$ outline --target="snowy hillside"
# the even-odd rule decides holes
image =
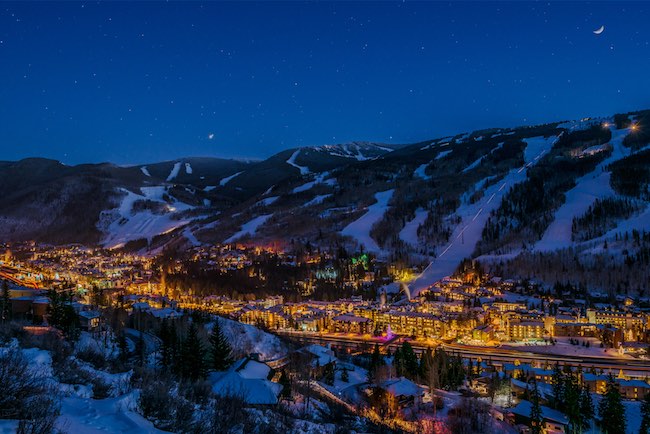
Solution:
[[[513,169],[500,181],[483,190],[483,200],[470,204],[463,204],[453,213],[460,218],[460,222],[453,231],[449,243],[414,281],[409,284],[410,296],[415,296],[421,291],[444,277],[451,275],[458,265],[460,261],[471,256],[482,235],[483,228],[491,211],[495,210],[500,204],[503,197],[510,188],[526,179],[526,171],[538,161],[553,145],[558,137],[536,137],[525,140],[524,163],[521,167]]]
[[[166,201],[163,197],[167,194],[166,187],[162,186],[142,187],[142,194],[137,194],[127,190],[122,190],[124,195],[118,207],[104,212],[100,219],[99,228],[105,235],[102,243],[105,247],[112,248],[119,247],[130,241],[145,238],[149,240],[158,235],[169,232],[188,223],[190,219],[185,219],[181,216],[184,211],[190,210],[194,207],[182,202],[172,199]]]
[[[544,234],[543,238],[534,246],[535,250],[552,250],[569,247],[572,243],[571,232],[573,219],[582,215],[598,199],[614,196],[615,193],[610,184],[610,173],[606,168],[612,163],[630,154],[630,150],[625,148],[622,144],[623,139],[630,132],[629,128],[618,130],[612,127],[612,138],[610,142],[612,149],[611,155],[596,166],[594,170],[577,180],[577,185],[566,193],[565,203],[555,213],[553,221]]]
[[[411,285],[414,292],[453,272],[460,259],[476,257],[497,261],[575,248],[594,252],[607,241],[622,259],[631,262],[638,251],[616,245],[616,237],[632,237],[632,231],[648,231],[649,196],[643,161],[649,158],[648,111],[626,115],[515,128],[481,130],[400,146],[360,142],[288,149],[259,162],[188,158],[128,167],[109,165],[66,166],[50,160],[32,159],[0,166],[0,234],[7,239],[40,239],[52,242],[83,242],[105,246],[157,251],[170,242],[190,246],[228,242],[260,243],[277,242],[309,243],[328,249],[341,245],[350,251],[362,249],[384,257],[398,255],[410,264],[424,266],[424,271]]]

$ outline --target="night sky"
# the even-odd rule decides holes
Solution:
[[[404,144],[485,127],[504,127],[650,108],[650,5],[640,3],[153,3],[0,3],[0,159],[11,160],[32,156],[54,158],[68,164],[108,161],[122,164],[151,162],[185,156],[266,157],[285,148],[361,140]],[[600,36],[592,32],[603,24],[606,28]]]

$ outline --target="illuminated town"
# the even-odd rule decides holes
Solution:
[[[650,118],[648,78],[650,67],[650,2],[608,1],[589,2],[478,1],[163,1],[3,1],[0,13],[0,434],[650,434]]]
[[[308,377],[316,380],[304,397],[332,400],[382,426],[418,433],[426,425],[421,416],[432,406],[439,409],[461,396],[480,396],[490,403],[492,422],[516,428],[531,422],[525,410],[533,383],[540,392],[540,402],[553,404],[552,389],[559,375],[575,375],[575,381],[591,393],[605,394],[609,380],[616,383],[624,400],[642,400],[650,390],[648,356],[650,301],[590,292],[588,299],[575,297],[572,287],[545,288],[537,282],[516,280],[484,274],[478,264],[463,262],[456,273],[410,298],[405,280],[418,269],[398,269],[364,253],[341,260],[329,254],[297,255],[271,248],[230,245],[194,248],[175,260],[112,251],[74,246],[51,247],[31,243],[6,245],[1,265],[2,277],[8,281],[13,319],[31,322],[30,333],[45,333],[51,314],[51,291],[69,295],[82,332],[94,337],[124,333],[131,347],[136,349],[139,332],[151,340],[142,351],[156,355],[161,351],[161,323],[183,323],[199,314],[240,322],[277,336],[293,350],[265,360],[253,353],[244,355],[274,372],[272,383],[285,374],[299,385],[304,374],[295,364],[295,358],[311,361]],[[286,267],[287,276],[297,277],[272,294],[257,298],[254,292],[233,294],[221,288],[192,288],[193,280],[180,278],[190,271],[245,276],[253,285],[267,280],[268,260]],[[463,370],[455,384],[444,376],[423,371],[422,365],[439,357],[458,358]],[[548,408],[543,418],[544,432],[565,432],[571,426],[567,418]],[[318,301],[309,297],[332,283],[350,289],[349,297]],[[264,404],[273,406],[289,398],[278,386]],[[395,358],[413,352],[416,372],[411,372]],[[393,398],[373,399],[373,383]],[[375,356],[392,361],[388,366],[369,366]],[[424,420],[435,426],[436,417]],[[358,392],[367,394],[359,402]]]

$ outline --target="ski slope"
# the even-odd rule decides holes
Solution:
[[[220,183],[219,181],[220,186],[224,186],[230,181],[242,173],[244,172],[238,172],[234,174],[220,180]]]
[[[420,165],[414,172],[414,176],[425,180],[429,180],[431,177],[425,174],[427,173],[425,173],[427,166],[428,168],[429,163],[427,163]]]
[[[176,162],[170,172],[170,173],[167,178],[166,181],[171,181],[177,177],[179,173],[181,166],[181,162]]]
[[[280,196],[274,196],[270,197],[267,197],[263,199],[262,199],[255,204],[255,206],[268,206],[272,204],[279,199]]]
[[[141,187],[143,195],[139,195],[125,189],[121,189],[125,195],[117,208],[104,213],[97,226],[105,235],[102,243],[104,247],[111,248],[119,247],[130,241],[144,238],[149,240],[158,235],[170,232],[190,222],[186,219],[179,218],[179,212],[190,210],[192,206],[176,201],[171,204],[166,203],[162,198],[166,190],[164,186]],[[164,205],[166,211],[162,213],[155,213],[150,210],[145,210],[138,212],[133,212],[133,207],[136,202],[146,200],[160,203]]]
[[[629,133],[629,129],[616,130],[612,127],[612,138],[610,142],[612,149],[611,156],[602,161],[593,171],[578,179],[575,187],[568,191],[565,196],[565,203],[555,212],[554,219],[545,232],[541,240],[536,243],[534,250],[539,251],[551,251],[572,246],[572,223],[574,218],[583,215],[596,200],[614,196],[614,192],[610,185],[610,172],[604,170],[608,165],[630,154],[630,150],[624,147],[622,143],[625,136]]]
[[[366,213],[358,219],[347,226],[341,231],[342,235],[351,237],[357,240],[368,251],[380,253],[381,249],[376,242],[370,235],[370,230],[375,223],[381,220],[388,206],[388,204],[395,190],[389,190],[375,193],[376,202],[368,207]]]
[[[485,158],[493,153],[499,149],[504,145],[504,142],[501,142],[487,154],[482,156],[476,160],[464,169],[463,169],[462,173],[465,173],[470,171],[479,166],[480,164]]]
[[[420,291],[429,287],[443,278],[452,274],[462,259],[470,257],[482,235],[482,231],[491,212],[498,208],[503,198],[512,186],[526,180],[527,169],[535,164],[543,155],[551,149],[558,137],[535,137],[524,140],[527,145],[524,154],[524,165],[519,168],[514,168],[499,182],[485,189],[483,199],[473,204],[464,203],[456,210],[455,215],[461,218],[461,223],[456,226],[451,235],[448,245],[438,252],[438,256],[408,285],[411,296],[416,296]]]
[[[292,192],[294,194],[302,192],[309,190],[318,184],[326,184],[331,186],[336,185],[336,178],[325,179],[329,176],[329,172],[324,172],[319,174],[315,177],[313,181],[308,182],[293,189]]]
[[[301,175],[305,175],[310,173],[310,171],[307,167],[301,166],[295,163],[295,161],[301,150],[299,149],[295,151],[294,151],[292,155],[290,157],[286,162],[290,165],[299,169]]]
[[[400,239],[405,242],[413,246],[418,246],[418,236],[417,231],[421,224],[423,224],[426,219],[428,215],[428,211],[422,208],[418,208],[415,213],[415,217],[411,220],[405,224],[399,234]]]
[[[304,204],[303,203],[303,207],[308,207],[321,204],[323,201],[332,196],[332,194],[325,194],[323,195],[318,195],[308,202]]]
[[[240,238],[247,235],[253,235],[257,232],[258,227],[265,223],[273,214],[267,214],[256,217],[243,225],[240,230],[224,241],[224,243],[231,243]]]

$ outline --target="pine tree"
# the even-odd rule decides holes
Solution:
[[[326,384],[332,386],[334,385],[335,377],[335,370],[334,365],[331,361],[325,365],[324,369],[324,373],[323,380]]]
[[[0,316],[3,323],[10,321],[12,317],[12,308],[10,299],[9,288],[7,281],[3,279],[2,288],[2,297],[0,301]]]
[[[182,377],[194,381],[205,378],[206,374],[206,367],[205,358],[206,352],[204,346],[199,337],[196,325],[192,322],[189,327],[187,336],[182,345],[182,352],[181,363],[182,361],[181,373]]]
[[[432,352],[430,348],[426,348],[428,349],[422,354],[421,362],[422,368],[422,377],[424,382],[433,390],[439,387],[438,371],[434,365],[434,357]]]
[[[553,404],[556,408],[559,407],[564,400],[564,386],[565,382],[564,379],[564,375],[561,370],[558,362],[555,366],[553,370],[552,381]]]
[[[158,360],[159,365],[165,369],[171,367],[172,349],[170,345],[170,330],[167,319],[163,318],[159,331],[158,336],[161,342],[160,349],[160,356]]]
[[[230,344],[224,335],[220,327],[218,318],[215,322],[210,338],[210,349],[212,365],[211,368],[217,371],[225,371],[233,364],[232,351]]]
[[[48,320],[51,325],[61,330],[68,339],[75,340],[80,336],[80,329],[79,318],[72,305],[72,295],[68,292],[64,292],[60,294],[55,289],[50,289],[47,293],[49,299],[48,312]]]
[[[349,375],[348,371],[346,367],[343,367],[341,374],[341,381],[346,383],[349,382]]]
[[[650,434],[650,393],[647,393],[641,405],[641,410],[642,420],[640,429],[639,434]]]
[[[579,385],[577,379],[573,373],[569,373],[564,376],[564,400],[561,407],[563,412],[567,415],[571,427],[573,432],[578,432],[582,429],[583,423],[581,408],[581,401],[582,389]]]
[[[371,383],[377,379],[377,371],[380,367],[385,365],[385,361],[380,351],[378,343],[375,346],[372,354],[371,354],[367,377],[367,381]]]
[[[144,366],[146,357],[146,349],[143,336],[143,332],[138,332],[138,338],[135,345],[135,351],[136,361],[137,365],[141,367]]]
[[[541,434],[542,432],[543,420],[540,402],[539,390],[536,381],[534,381],[534,387],[531,393],[531,411],[530,415],[531,427],[531,434]]]
[[[619,389],[614,377],[610,373],[606,385],[606,390],[598,406],[599,414],[601,421],[601,427],[604,434],[613,434],[624,433],[626,429],[625,407],[623,406]]]
[[[128,360],[129,354],[128,346],[125,334],[122,332],[121,334],[120,332],[118,339],[119,357],[120,361],[124,363]]]
[[[413,379],[417,377],[419,369],[418,359],[412,347],[409,342],[404,342],[401,350],[404,361],[405,373],[406,376]]]
[[[291,381],[288,375],[284,369],[283,369],[280,376],[279,380],[279,384],[282,385],[282,389],[280,394],[281,398],[287,400],[291,398]]]
[[[593,401],[591,395],[587,386],[583,386],[581,391],[580,400],[580,411],[582,416],[583,428],[588,428],[592,419],[593,419],[595,412]]]
[[[402,353],[402,352],[399,347],[395,350],[395,352],[393,358],[393,366],[395,369],[396,375],[399,377],[403,376],[405,372],[405,368],[404,359]]]

